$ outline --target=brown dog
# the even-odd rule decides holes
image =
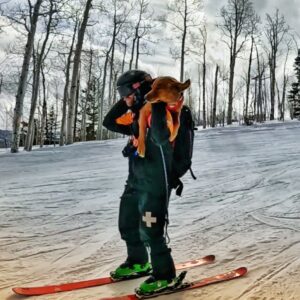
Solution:
[[[180,124],[180,114],[183,102],[182,92],[190,86],[190,79],[182,83],[178,81],[172,77],[167,76],[165,77],[158,77],[153,83],[151,91],[144,96],[147,101],[147,103],[141,108],[138,122],[139,124],[138,153],[140,157],[145,157],[145,140],[147,129],[147,125],[148,119],[151,113],[152,103],[160,102],[164,102],[170,105],[174,105],[178,104],[175,110],[172,110],[173,131],[172,131],[169,139],[171,142],[174,141],[177,135]]]

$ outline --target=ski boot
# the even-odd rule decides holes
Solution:
[[[148,262],[144,264],[132,263],[131,263],[127,261],[122,264],[114,271],[110,272],[110,274],[111,278],[115,281],[130,279],[146,276],[151,274],[152,270],[152,265]]]
[[[179,276],[174,278],[175,279],[167,280],[158,280],[153,276],[151,276],[145,281],[140,285],[140,287],[135,290],[136,296],[141,299],[145,299],[149,297],[153,297],[155,295],[160,295],[171,293],[174,289],[179,289],[186,286],[183,282],[187,272],[185,271],[179,274]]]

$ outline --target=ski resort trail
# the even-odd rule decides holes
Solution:
[[[170,203],[170,225],[168,230],[171,240],[172,254],[177,262],[212,254],[216,255],[216,263],[190,270],[186,278],[191,281],[244,266],[248,268],[249,273],[243,278],[187,292],[163,296],[159,299],[186,300],[199,299],[218,300],[300,300],[300,288],[300,124],[297,120],[283,123],[276,122],[248,127],[234,126],[196,131],[193,161],[193,170],[198,179],[194,181],[188,174],[183,178],[184,184],[183,197],[172,195]],[[117,229],[117,220],[119,201],[127,175],[127,162],[120,153],[127,139],[78,143],[64,147],[50,147],[12,155],[5,151],[0,153],[0,300],[21,300],[10,289],[16,286],[31,286],[61,283],[107,276],[110,271],[125,259],[125,250]],[[131,293],[142,279],[64,293],[29,298],[36,300],[91,300]]]

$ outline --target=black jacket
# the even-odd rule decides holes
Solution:
[[[129,174],[127,184],[137,190],[145,191],[160,196],[169,194],[171,169],[173,154],[173,149],[171,144],[169,141],[170,132],[167,126],[166,115],[166,107],[165,103],[152,104],[152,109],[151,126],[148,130],[146,138],[146,151],[144,159],[133,155],[129,157]],[[137,130],[135,129],[137,121],[130,125],[121,125],[116,123],[116,119],[120,117],[128,111],[128,107],[124,101],[120,100],[114,105],[104,118],[103,125],[108,129],[112,131],[127,135],[136,135]]]

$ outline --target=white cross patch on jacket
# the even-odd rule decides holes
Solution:
[[[150,227],[150,228],[153,226],[151,225],[157,222],[157,218],[156,217],[152,217],[152,212],[145,212],[145,216],[142,217],[143,222],[147,223],[146,224],[146,227]]]

